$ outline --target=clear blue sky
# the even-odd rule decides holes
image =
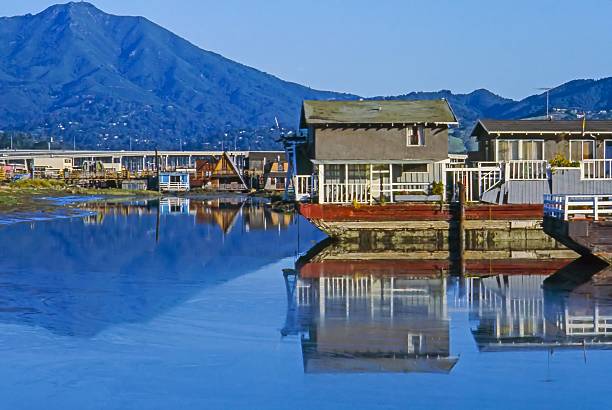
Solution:
[[[520,98],[537,92],[536,87],[553,86],[575,78],[598,78],[612,76],[612,0],[566,1],[538,0],[486,1],[316,0],[300,1],[284,0],[92,0],[93,4],[105,11],[114,14],[142,15],[180,35],[199,46],[280,77],[316,88],[357,93],[366,96],[399,94],[411,91],[449,89],[455,92],[467,92],[477,88],[485,88],[507,97]],[[39,12],[54,2],[47,0],[1,0],[0,14],[5,16]]]

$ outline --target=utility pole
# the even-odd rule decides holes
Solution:
[[[10,134],[10,149],[13,150],[13,136],[14,135]]]
[[[546,119],[550,119],[549,110],[549,91],[553,88],[551,87],[541,87],[537,89],[540,90],[542,90],[546,92]]]
[[[73,151],[76,151],[76,134],[73,134]]]

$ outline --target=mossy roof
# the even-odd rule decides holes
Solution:
[[[320,101],[308,100],[303,102],[301,121],[301,128],[312,126],[331,124],[399,124],[424,123],[456,124],[457,120],[450,106],[446,100],[371,100],[349,101]]]

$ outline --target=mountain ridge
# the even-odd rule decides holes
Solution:
[[[286,131],[294,129],[298,122],[301,101],[305,99],[358,99],[358,95],[313,89],[280,78],[226,58],[219,54],[202,49],[142,16],[112,16],[85,2],[52,5],[38,14],[0,18],[0,101],[0,130],[32,134],[35,139],[46,140],[51,136],[64,145],[103,149],[125,149],[131,144],[136,148],[220,148],[235,145],[242,148],[260,149],[275,148],[281,131],[275,127],[277,119]],[[483,88],[467,93],[453,93],[449,90],[410,92],[403,95],[378,97],[388,99],[420,99],[447,98],[461,122],[451,138],[455,151],[470,147],[469,132],[476,119],[485,117],[507,119],[541,116],[545,114],[546,94],[533,95],[518,101],[499,96]],[[612,109],[612,77],[597,80],[587,79],[573,80],[550,90],[550,103],[552,107],[588,111]],[[0,135],[0,146],[6,146],[6,139]]]

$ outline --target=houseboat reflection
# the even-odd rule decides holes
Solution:
[[[282,331],[283,336],[298,335],[301,345],[305,373],[392,372],[424,372],[449,373],[459,359],[450,354],[449,324],[446,295],[446,277],[433,269],[424,273],[420,267],[411,268],[411,264],[394,261],[337,260],[325,262],[307,255],[296,262],[296,270],[285,270],[285,277],[288,299],[288,310],[286,323]]]
[[[556,287],[545,286],[545,281],[549,281],[545,275],[512,276],[508,275],[499,275],[477,278],[465,278],[466,294],[472,324],[472,333],[480,351],[499,351],[513,349],[589,348],[612,348],[612,282],[601,283],[601,278],[608,278],[611,273],[609,269],[604,269],[589,280],[570,289],[561,290]]]
[[[158,213],[162,216],[190,216],[194,219],[196,224],[207,225],[215,225],[221,228],[224,234],[228,234],[236,225],[241,226],[247,232],[252,230],[287,229],[295,220],[293,214],[274,212],[263,201],[251,200],[239,196],[235,197],[213,198],[202,198],[168,197],[155,200],[105,202],[84,204],[81,206],[96,213],[85,218],[87,224],[101,224],[106,216],[120,216],[154,214]]]

